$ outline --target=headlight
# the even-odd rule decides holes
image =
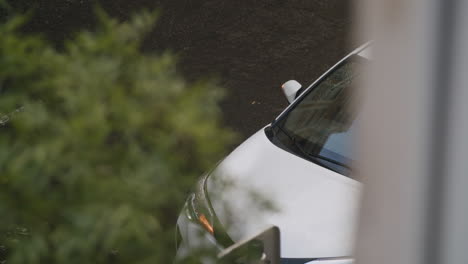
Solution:
[[[203,176],[200,181],[196,184],[194,193],[189,197],[187,201],[186,214],[188,219],[198,224],[205,230],[212,235],[219,244],[224,247],[227,247],[234,244],[233,240],[228,236],[218,219],[212,207],[207,194],[206,184],[208,176]]]
[[[214,213],[209,203],[206,193],[206,182],[207,176],[203,176],[196,184],[194,193],[190,195],[187,201],[186,214],[189,220],[196,222],[202,226],[208,232],[213,235],[214,234],[213,219]]]

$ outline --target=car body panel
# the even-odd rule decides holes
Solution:
[[[244,239],[269,226],[275,225],[281,229],[281,256],[298,258],[317,257],[348,256],[352,254],[352,248],[361,187],[360,183],[352,179],[310,162],[283,150],[271,143],[262,129],[247,140],[236,149],[218,165],[209,178],[207,188],[212,206],[220,222],[224,225],[229,236],[235,241]],[[258,198],[270,200],[277,210],[264,210],[262,202],[254,202]],[[227,187],[221,189],[219,180],[223,183],[228,183]],[[221,193],[216,192],[222,189]]]

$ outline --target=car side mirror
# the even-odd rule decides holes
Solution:
[[[285,82],[281,87],[289,103],[292,103],[295,99],[300,93],[302,86],[300,83],[295,80],[290,80],[286,82]]]

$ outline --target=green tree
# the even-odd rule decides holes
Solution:
[[[215,163],[223,154],[224,146],[232,140],[232,133],[220,127],[218,103],[222,96],[220,88],[210,82],[186,83],[176,72],[173,55],[165,54],[144,54],[139,50],[142,39],[154,23],[154,14],[145,13],[135,16],[128,22],[119,22],[98,11],[99,25],[96,30],[78,33],[75,38],[65,43],[63,50],[58,50],[40,37],[18,33],[25,20],[24,16],[9,17],[0,27],[0,255],[5,254],[8,263],[169,263],[174,252],[175,219],[186,195],[199,175]]]

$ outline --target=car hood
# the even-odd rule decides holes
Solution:
[[[273,225],[279,226],[281,233],[281,257],[296,258],[351,256],[352,252],[361,188],[361,183],[296,156],[279,148],[270,142],[262,129],[243,143],[221,162],[211,174],[207,182],[207,189],[211,204],[218,218],[228,235],[235,241],[239,241],[249,237]]]

